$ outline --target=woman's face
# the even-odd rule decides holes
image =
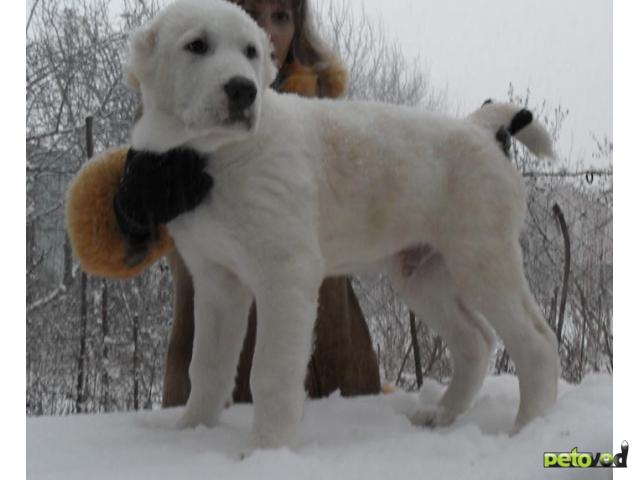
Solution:
[[[252,17],[268,34],[275,48],[276,63],[278,68],[282,67],[289,51],[295,31],[293,17],[293,13],[290,1],[276,0],[259,0],[255,1],[250,1],[240,2],[244,8]]]

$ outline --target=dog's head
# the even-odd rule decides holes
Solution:
[[[230,2],[219,0],[179,0],[164,9],[151,22],[135,33],[131,40],[127,76],[137,79],[142,94],[144,113],[142,121],[152,122],[156,131],[183,130],[177,137],[184,143],[188,141],[203,142],[209,145],[219,145],[233,139],[240,139],[255,129],[259,120],[263,93],[274,81],[277,71],[272,59],[272,46],[266,34],[241,8]]]

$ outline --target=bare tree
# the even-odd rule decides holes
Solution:
[[[607,137],[600,139],[594,138],[594,153],[591,161],[597,161],[599,168],[585,167],[585,159],[571,162],[571,170],[561,164],[551,165],[536,159],[521,149],[515,148],[514,161],[525,176],[529,189],[527,225],[521,239],[525,258],[526,273],[536,297],[550,323],[558,335],[563,377],[570,381],[580,381],[588,371],[611,371],[612,361],[611,342],[612,286],[612,167],[613,145]],[[562,122],[570,112],[560,106],[553,108],[544,103],[535,109],[538,117],[542,119],[556,141],[561,133]],[[511,101],[524,105],[529,104],[529,91],[522,95],[514,95],[514,88],[510,85],[509,94]],[[561,217],[555,205],[562,205]],[[570,238],[570,260],[568,253]],[[566,166],[569,159],[564,159]]]
[[[327,38],[332,48],[343,61],[348,72],[348,88],[346,96],[351,99],[373,99],[389,103],[417,106],[431,110],[440,110],[446,107],[444,90],[435,89],[431,84],[428,73],[419,58],[410,59],[405,55],[397,41],[389,37],[381,21],[375,22],[366,12],[364,4],[360,4],[359,11],[354,10],[352,2],[329,2],[316,5],[322,14],[320,28],[323,33],[323,38]]]
[[[138,335],[137,379],[146,385],[147,398],[156,403],[160,401],[160,387],[155,369],[161,364],[170,320],[169,278],[161,272],[167,265],[157,264],[133,283],[105,282],[82,278],[72,256],[64,226],[64,195],[69,181],[90,154],[85,143],[85,117],[94,116],[94,147],[100,151],[126,142],[138,97],[123,82],[122,64],[128,33],[153,15],[157,8],[157,2],[127,1],[121,17],[112,18],[108,0],[66,2],[62,0],[36,0],[31,4],[27,27],[26,64],[27,240],[27,411],[31,414],[54,414],[127,408],[133,385],[130,380],[133,318],[130,312],[135,309],[140,312]],[[83,287],[86,293],[77,295]]]

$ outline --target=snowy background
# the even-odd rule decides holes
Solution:
[[[27,34],[27,212],[26,358],[27,462],[29,478],[175,478],[188,465],[195,477],[244,478],[267,472],[275,478],[345,478],[387,478],[395,474],[423,478],[540,478],[543,450],[618,450],[620,438],[611,439],[613,345],[613,206],[611,122],[611,3],[603,0],[530,1],[460,0],[453,2],[367,0],[364,17],[355,2],[322,2],[352,5],[342,19],[353,19],[352,28],[364,35],[366,59],[350,64],[353,57],[343,55],[350,68],[353,98],[372,98],[465,114],[489,96],[526,103],[549,122],[563,157],[554,165],[540,164],[519,149],[513,160],[526,176],[530,190],[529,215],[523,242],[528,279],[549,323],[557,329],[559,292],[562,286],[563,242],[551,206],[560,204],[569,225],[573,257],[561,351],[563,382],[561,400],[551,412],[511,440],[506,435],[515,414],[518,397],[513,365],[501,345],[492,363],[492,374],[472,410],[451,427],[435,432],[412,427],[403,416],[416,402],[416,393],[353,399],[332,398],[308,402],[298,447],[291,451],[261,452],[239,463],[238,456],[246,447],[252,410],[250,406],[234,406],[224,413],[220,428],[180,432],[171,427],[179,411],[104,413],[159,407],[162,370],[171,315],[170,280],[162,261],[133,282],[105,282],[90,277],[82,294],[82,275],[71,256],[63,222],[63,197],[69,180],[86,160],[84,118],[93,115],[96,152],[126,142],[137,99],[122,83],[121,61],[128,32],[149,16],[152,2],[29,0],[27,10],[36,5]],[[403,362],[411,348],[407,310],[380,279],[359,279],[355,284],[379,355],[382,378],[413,392],[417,388],[413,361]],[[428,385],[421,396],[432,401],[451,375],[451,358],[436,332],[422,326],[418,333]],[[384,55],[386,66],[397,60],[405,77],[395,79],[367,69],[367,58]],[[606,478],[607,472],[552,471],[559,478]],[[135,7],[125,20],[115,14],[123,3]],[[79,314],[83,296],[87,304],[84,335]],[[589,183],[585,175],[595,167],[598,171]],[[365,37],[367,26],[373,26],[373,37]]]
[[[513,438],[508,436],[517,407],[518,396],[517,381],[510,375],[487,378],[474,406],[448,429],[432,430],[413,427],[404,416],[417,406],[418,394],[403,393],[345,399],[336,394],[326,399],[307,401],[295,448],[255,452],[241,461],[240,456],[247,450],[252,413],[251,405],[235,405],[224,411],[219,427],[180,431],[172,427],[182,409],[67,417],[32,418],[27,421],[27,472],[30,479],[98,480],[103,479],[256,479],[436,479],[531,480],[543,478],[566,479],[612,479],[610,470],[542,469],[543,452],[570,452],[577,445],[579,452],[608,452],[616,455],[621,449],[612,443],[612,381],[609,375],[591,375],[578,386],[561,384],[559,401],[544,417],[534,421]],[[420,391],[420,401],[433,404],[443,390],[439,384],[429,382]]]
[[[510,81],[519,92],[531,88],[532,104],[536,105],[545,100],[554,105],[561,104],[570,111],[565,123],[558,147],[562,157],[574,161],[590,158],[594,145],[590,134],[613,136],[613,2],[608,0],[466,0],[444,1],[422,0],[367,0],[362,2],[369,16],[380,19],[389,35],[395,37],[409,57],[418,57],[424,69],[428,69],[433,85],[446,89],[451,105],[463,112],[472,111],[485,97],[504,98]],[[316,0],[318,5],[345,2],[359,5],[359,0]]]

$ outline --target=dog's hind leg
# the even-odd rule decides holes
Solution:
[[[555,335],[544,319],[533,297],[524,274],[521,251],[517,240],[504,240],[495,238],[482,242],[472,242],[460,238],[446,246],[444,256],[447,267],[462,298],[469,306],[483,314],[503,340],[507,350],[513,359],[517,370],[520,390],[520,404],[514,427],[514,433],[534,418],[543,414],[556,401],[559,375],[559,365]]]
[[[468,409],[481,386],[486,375],[490,358],[494,348],[495,338],[493,331],[485,319],[470,310],[461,298],[457,297],[452,280],[441,255],[437,253],[427,254],[428,258],[413,263],[416,267],[407,269],[408,257],[422,254],[419,249],[396,255],[390,260],[388,274],[393,286],[419,318],[434,328],[444,339],[453,356],[454,368],[453,376],[444,394],[436,406],[421,406],[410,420],[416,425],[442,426],[452,423],[456,417]]]
[[[251,293],[233,274],[222,267],[208,265],[193,275],[195,293],[194,300],[195,326],[193,352],[189,371],[191,390],[184,413],[178,423],[179,427],[193,427],[200,424],[211,426],[216,424],[226,401],[230,398],[237,364],[242,343],[246,330],[248,314],[252,299]]]

